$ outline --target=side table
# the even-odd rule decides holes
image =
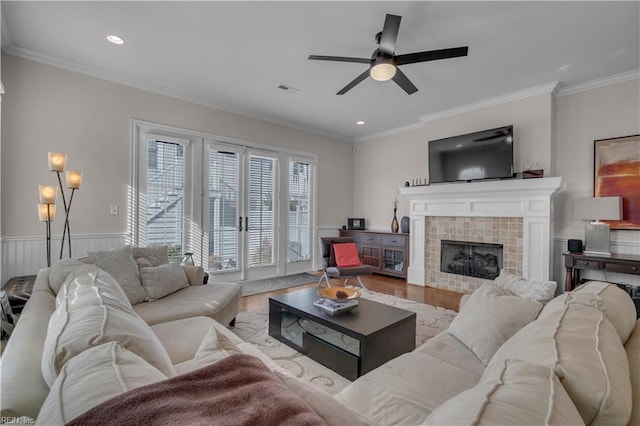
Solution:
[[[566,274],[565,285],[565,291],[570,291],[574,289],[576,285],[580,280],[580,270],[599,270],[609,272],[640,275],[640,255],[611,254],[611,257],[605,257],[592,255],[588,255],[583,253],[564,253]]]

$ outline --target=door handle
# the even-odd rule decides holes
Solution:
[[[240,215],[238,219],[239,221],[238,228],[239,232],[242,232],[243,228],[242,222],[242,218]]]
[[[249,232],[249,224],[248,217],[249,216],[245,217],[245,231],[248,232]]]

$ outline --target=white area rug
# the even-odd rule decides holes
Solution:
[[[255,345],[290,373],[317,386],[330,394],[335,395],[348,385],[350,381],[298,352],[268,335],[268,307],[263,309],[239,313],[236,319],[236,325],[230,329],[242,339]],[[416,348],[420,345],[449,326],[456,314],[454,311],[428,305],[380,293],[373,293],[362,297],[417,313],[416,336]]]

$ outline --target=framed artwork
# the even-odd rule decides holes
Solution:
[[[624,137],[596,140],[594,147],[594,197],[619,196],[623,197],[623,219],[618,221],[604,221],[610,224],[611,229],[640,230],[640,135],[633,135]]]

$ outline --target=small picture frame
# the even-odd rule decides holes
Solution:
[[[348,218],[348,229],[351,230],[365,230],[365,219],[363,218]]]

